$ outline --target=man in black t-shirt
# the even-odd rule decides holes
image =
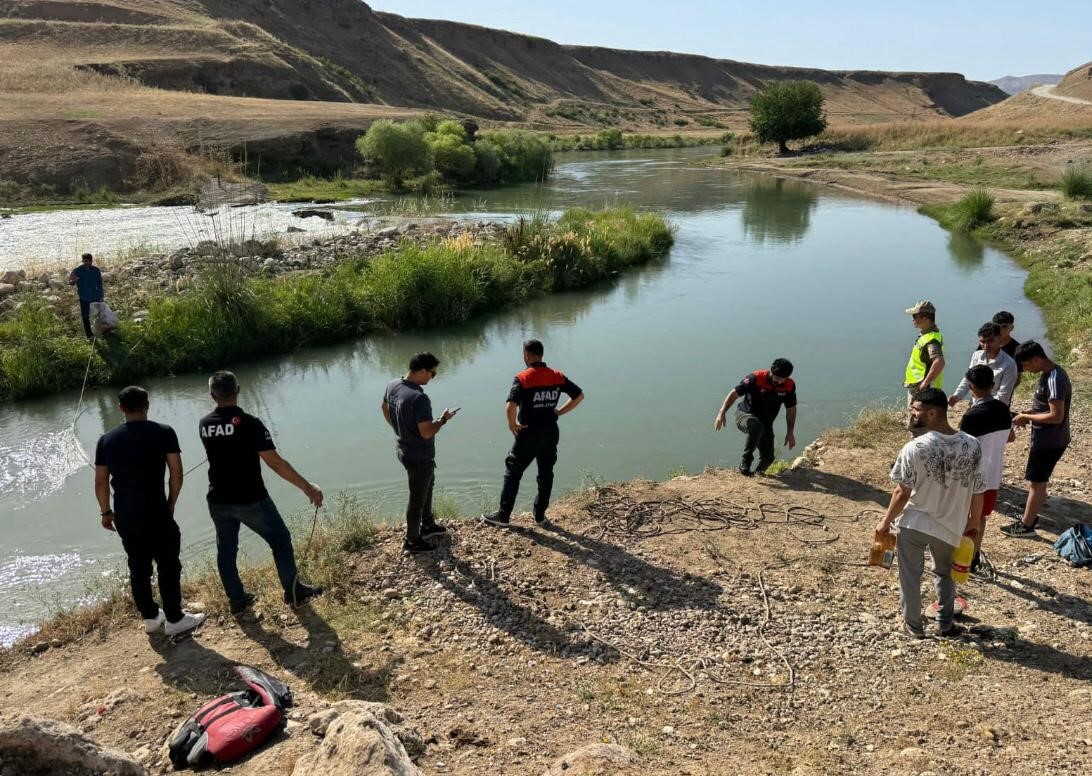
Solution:
[[[540,341],[531,339],[523,344],[523,359],[527,368],[515,376],[507,398],[506,411],[509,428],[516,439],[505,461],[505,473],[498,511],[481,515],[484,521],[494,526],[507,527],[514,507],[522,475],[532,461],[537,461],[538,473],[537,482],[538,488],[533,515],[537,523],[544,524],[551,496],[559,438],[558,419],[576,408],[584,399],[584,392],[560,371],[550,368],[543,362],[544,346]],[[559,406],[561,393],[569,397],[565,405]]]
[[[762,473],[773,463],[775,454],[775,441],[773,425],[782,405],[786,407],[787,431],[784,444],[790,449],[794,448],[796,443],[794,432],[797,410],[796,385],[790,377],[793,370],[793,364],[786,359],[780,358],[774,360],[769,370],[759,370],[746,375],[725,399],[715,418],[714,428],[719,432],[726,424],[726,413],[738,399],[742,399],[735,418],[737,428],[747,434],[739,472],[745,476],[752,476],[751,466],[756,448],[759,452],[759,462],[756,472]]]
[[[278,475],[301,490],[317,509],[324,502],[321,489],[301,476],[276,450],[270,433],[259,419],[242,411],[237,404],[240,387],[235,374],[220,370],[209,379],[210,394],[217,408],[199,421],[199,433],[208,457],[209,488],[207,499],[217,538],[217,567],[233,614],[241,613],[253,603],[255,596],[246,592],[236,566],[240,527],[245,524],[270,546],[286,603],[296,606],[321,593],[323,589],[300,583],[290,532],[265,487],[261,472],[262,461]]]
[[[435,476],[435,436],[459,410],[445,409],[438,420],[433,420],[431,401],[423,389],[437,374],[439,359],[431,353],[423,352],[414,355],[409,362],[407,374],[387,384],[380,411],[395,433],[397,458],[407,472],[409,495],[406,512],[407,531],[402,550],[411,553],[429,552],[435,548],[426,538],[444,536],[446,529],[436,523],[432,505]]]
[[[127,557],[133,601],[144,619],[145,631],[150,634],[163,627],[168,636],[177,637],[195,629],[204,621],[205,615],[186,612],[182,607],[180,548],[180,532],[172,514],[184,479],[177,435],[171,427],[148,420],[148,393],[139,386],[128,386],[119,393],[119,407],[126,421],[98,439],[95,455],[95,494],[100,507],[102,527],[119,534]],[[151,586],[154,562],[163,609],[155,601]],[[164,493],[164,476],[169,469],[168,493]],[[113,490],[113,509],[110,503],[111,486]]]

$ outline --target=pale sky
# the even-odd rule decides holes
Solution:
[[[442,0],[372,0],[372,9],[419,18],[447,19],[545,37],[559,43],[645,50],[665,50],[766,64],[840,69],[959,72],[974,80],[991,80],[1006,75],[1063,73],[1092,59],[1092,2],[1063,0],[1041,4],[1011,0],[914,0],[898,3],[875,0],[755,2],[688,0],[649,2],[645,0]]]

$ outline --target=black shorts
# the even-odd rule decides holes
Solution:
[[[1049,481],[1056,465],[1065,452],[1066,447],[1051,449],[1030,449],[1024,478],[1031,483],[1044,483]]]

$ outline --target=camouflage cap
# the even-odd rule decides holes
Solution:
[[[910,315],[925,314],[935,316],[936,309],[932,302],[923,300],[917,302],[911,307],[905,310],[906,313]]]

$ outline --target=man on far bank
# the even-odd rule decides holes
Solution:
[[[118,405],[126,422],[101,436],[95,454],[95,492],[100,507],[102,528],[119,533],[127,559],[133,600],[143,619],[145,632],[150,634],[163,627],[167,636],[178,637],[196,629],[207,617],[202,613],[189,613],[182,608],[180,548],[180,530],[174,519],[174,508],[182,486],[183,472],[180,449],[175,431],[169,426],[148,420],[149,401],[147,391],[138,386],[128,386],[118,394]],[[152,590],[153,562],[156,569],[162,608],[156,603]],[[164,491],[164,475],[170,471],[166,495]],[[113,509],[110,503],[111,485],[113,489]]]
[[[943,352],[943,337],[936,323],[936,308],[930,301],[922,300],[904,311],[912,317],[913,324],[919,333],[910,354],[904,377],[904,386],[907,392],[907,407],[911,406],[917,392],[930,388],[942,388],[943,374],[945,363]],[[922,433],[914,427],[913,418],[908,417],[908,427],[912,433]]]
[[[738,399],[742,399],[735,416],[735,424],[746,436],[739,472],[745,476],[752,476],[751,468],[755,450],[759,450],[759,461],[756,473],[763,473],[773,463],[775,456],[775,438],[773,425],[782,405],[786,407],[786,427],[785,446],[789,449],[794,448],[796,443],[794,432],[797,410],[796,386],[790,376],[794,367],[788,359],[778,358],[773,361],[769,370],[759,370],[746,375],[726,397],[715,418],[714,429],[719,432],[726,424],[726,414]]]
[[[84,253],[81,258],[81,265],[71,271],[67,279],[68,284],[76,286],[82,321],[86,337],[92,340],[93,334],[90,323],[89,312],[91,303],[104,301],[104,294],[101,270],[93,265],[93,257],[91,253]]]
[[[1072,397],[1072,386],[1066,371],[1051,360],[1039,343],[1029,340],[1017,347],[1016,358],[1026,372],[1040,375],[1034,394],[1031,411],[1013,416],[1013,425],[1024,428],[1031,423],[1031,442],[1025,474],[1029,487],[1023,518],[1001,528],[1001,532],[1011,537],[1029,537],[1034,535],[1039,518],[1039,512],[1046,500],[1048,483],[1056,465],[1065,452],[1070,441],[1070,412]]]
[[[993,395],[1007,406],[1011,404],[1013,392],[1018,380],[1018,370],[1015,360],[1001,349],[1001,330],[998,324],[990,322],[980,327],[978,334],[979,349],[972,354],[969,370],[981,365],[988,367],[994,375],[993,388]],[[966,374],[949,399],[949,406],[953,407],[961,400],[968,397],[971,392],[971,385]]]
[[[559,438],[558,419],[575,409],[584,399],[584,392],[560,371],[548,367],[543,361],[544,347],[540,341],[532,339],[524,342],[523,359],[527,368],[515,375],[506,403],[506,414],[509,428],[514,437],[514,443],[505,461],[505,473],[498,511],[481,515],[485,523],[507,528],[514,508],[522,475],[532,461],[536,461],[538,469],[537,483],[538,487],[532,513],[537,524],[545,523],[552,490]],[[559,405],[561,393],[569,397],[565,405]]]
[[[207,454],[209,485],[207,499],[217,538],[217,566],[232,614],[240,614],[254,602],[256,597],[246,591],[238,571],[237,560],[240,528],[244,525],[259,535],[270,547],[286,604],[297,606],[320,594],[322,589],[299,582],[291,534],[265,487],[261,471],[262,462],[283,479],[298,488],[317,509],[323,504],[323,494],[320,488],[303,477],[277,452],[270,433],[261,420],[242,411],[237,404],[240,386],[235,375],[228,371],[217,371],[209,380],[209,391],[217,407],[199,422],[199,433]]]
[[[407,474],[409,494],[406,512],[407,533],[403,546],[404,551],[413,554],[429,552],[436,548],[426,538],[446,535],[446,528],[437,524],[433,510],[433,494],[435,478],[435,437],[459,410],[445,409],[438,420],[433,419],[431,400],[423,389],[436,375],[440,361],[434,354],[423,352],[415,355],[410,359],[407,373],[401,378],[392,381],[387,385],[381,406],[382,415],[397,435],[396,453]]]

